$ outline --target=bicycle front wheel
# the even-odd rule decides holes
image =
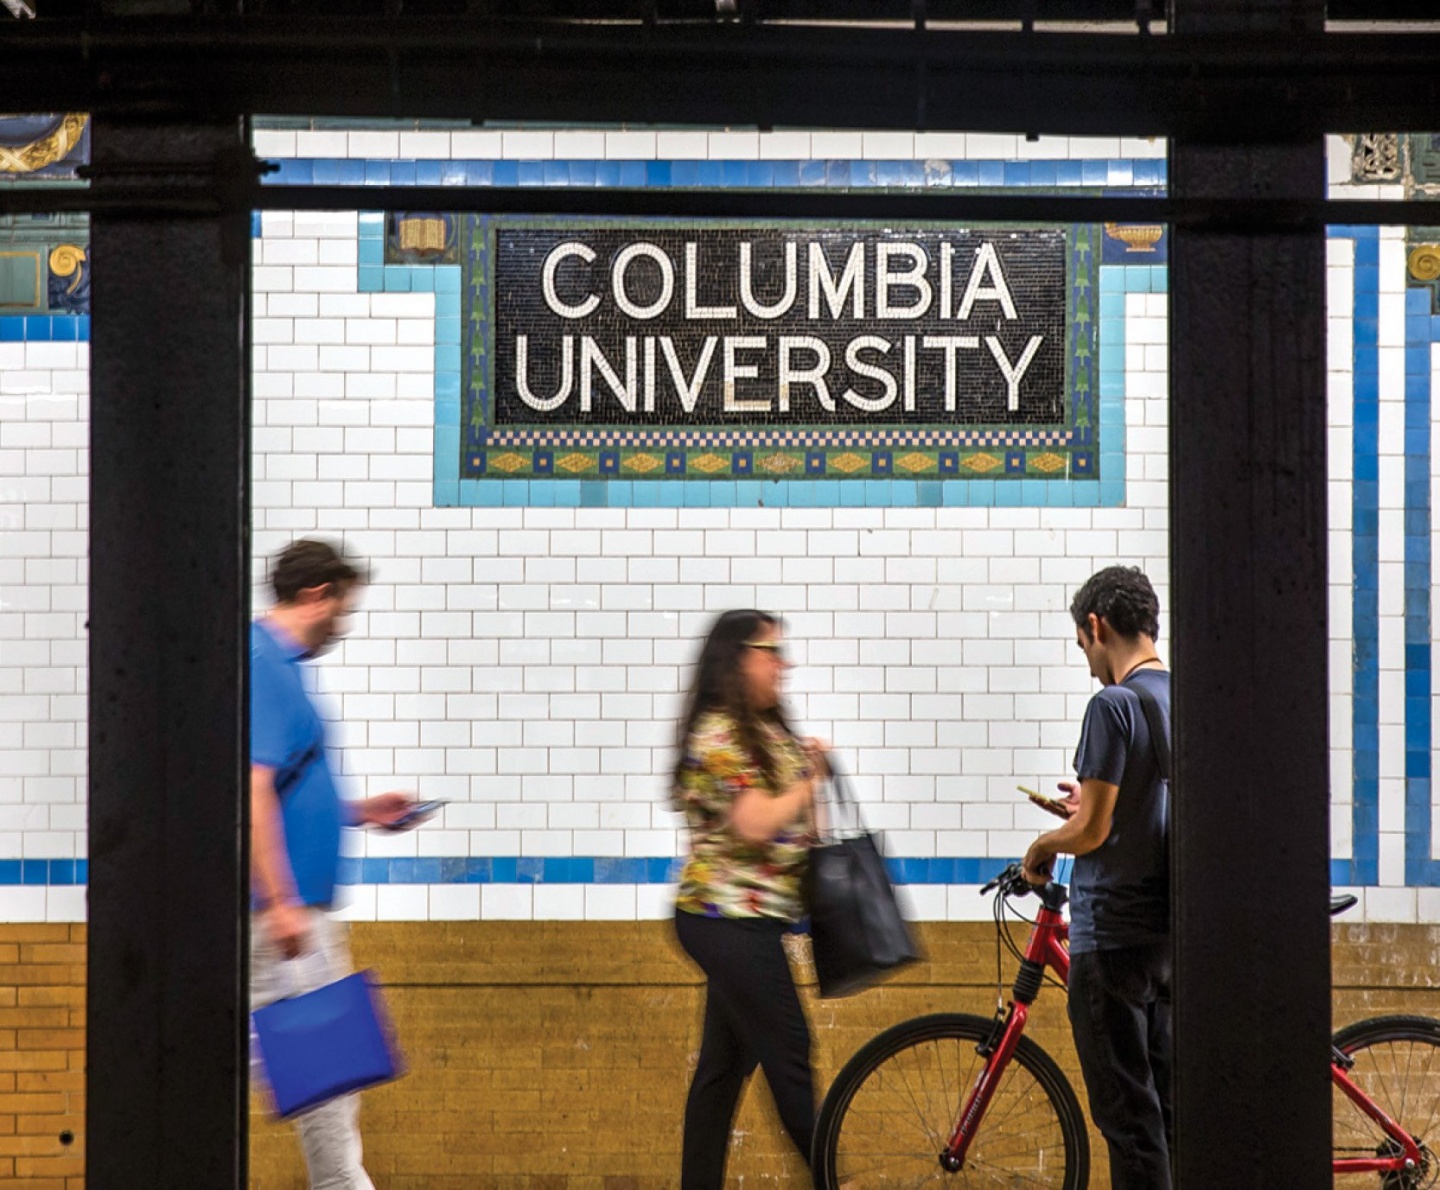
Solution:
[[[994,1021],[966,1014],[940,1014],[903,1022],[872,1039],[845,1065],[827,1094],[818,1119],[812,1159],[817,1187],[828,1190],[937,1186],[966,1190],[1001,1187],[1079,1190],[1088,1183],[1089,1147],[1083,1115],[1072,1089],[1055,1063],[1038,1045],[1022,1037],[973,1140],[963,1170],[947,1172],[939,1157],[987,1060],[977,1050],[994,1032]]]
[[[1420,1144],[1422,1155],[1420,1166],[1413,1170],[1379,1175],[1378,1184],[1385,1190],[1419,1190],[1440,1185],[1440,1166],[1432,1149],[1437,1148],[1437,1126],[1440,1122],[1440,1022],[1429,1018],[1397,1015],[1361,1021],[1336,1032],[1332,1043],[1355,1062],[1348,1076],[1381,1108]],[[1333,1093],[1334,1158],[1338,1159],[1397,1155],[1401,1151],[1382,1129],[1337,1088]],[[1338,1183],[1346,1186],[1377,1185],[1376,1173],[1342,1177]]]

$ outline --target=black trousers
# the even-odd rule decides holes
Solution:
[[[1171,1087],[1171,950],[1168,944],[1096,951],[1072,955],[1069,979],[1069,1013],[1094,1123],[1108,1143],[1112,1190],[1171,1190],[1170,1155],[1172,1138]]]
[[[1090,1115],[1110,1149],[1110,1185],[1113,1190],[1171,1190],[1171,1054],[1171,946],[1165,944],[1088,952],[1070,956],[1070,1021],[1090,1102]]]
[[[725,1162],[732,1121],[743,1085],[758,1063],[763,1070],[786,1131],[808,1164],[815,1113],[809,1030],[781,943],[788,924],[774,919],[715,919],[677,910],[676,929],[681,945],[708,978],[701,1050],[685,1109],[681,1190],[719,1190],[724,1184]]]

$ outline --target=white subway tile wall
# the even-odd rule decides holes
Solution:
[[[790,706],[801,727],[834,740],[872,823],[898,856],[1018,856],[1048,819],[1015,792],[1016,782],[1047,789],[1068,774],[1079,721],[1092,687],[1066,609],[1072,590],[1096,568],[1119,561],[1143,566],[1162,593],[1162,653],[1167,645],[1167,297],[1125,296],[1126,496],[1124,507],[1062,508],[436,508],[432,500],[434,295],[358,293],[355,212],[264,214],[254,256],[254,529],[256,607],[265,605],[264,560],[296,535],[339,536],[375,569],[347,643],[315,667],[317,694],[331,720],[334,762],[354,796],[398,787],[450,802],[438,819],[408,835],[352,834],[346,849],[354,857],[665,857],[680,854],[679,822],[665,800],[675,721],[699,637],[716,612],[743,604],[781,612],[795,657]],[[0,858],[84,858],[87,344],[0,343]],[[260,156],[448,158],[1060,158],[1164,156],[1164,143],[958,134],[519,129],[462,131],[262,130],[254,135]],[[1350,854],[1350,770],[1351,291],[1353,244],[1331,241],[1331,607],[1335,855]],[[637,919],[669,913],[667,884],[357,884],[347,912],[356,919]],[[1387,715],[1404,696],[1402,472],[1381,467],[1381,729],[1402,735],[1381,771],[1381,884],[1403,885],[1403,721]],[[1404,368],[1403,237],[1382,242],[1381,369]],[[83,887],[0,887],[0,921],[83,918]],[[917,917],[968,920],[989,911],[972,886],[914,885],[905,892]],[[1370,889],[1365,910],[1373,920],[1410,920],[1434,908],[1434,890]],[[1382,441],[1404,454],[1403,404],[1382,402]]]
[[[85,856],[86,636],[88,561],[88,343],[0,342],[0,859],[72,859]],[[0,921],[68,920],[83,915],[83,888],[0,886]]]

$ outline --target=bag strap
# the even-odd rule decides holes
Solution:
[[[282,803],[307,769],[323,752],[323,742],[312,742],[294,763],[276,774],[275,787],[277,798]]]
[[[835,757],[835,753],[831,751],[826,757],[829,772],[828,785],[832,795],[827,800],[834,809],[846,808],[853,818],[855,832],[862,832],[866,830],[859,803],[855,797],[848,778]],[[826,823],[824,834],[831,837],[836,835],[837,824],[832,820]]]
[[[1142,683],[1137,683],[1132,689],[1140,700],[1149,729],[1159,772],[1162,778],[1168,782],[1171,777],[1171,746],[1169,725],[1156,697]]]

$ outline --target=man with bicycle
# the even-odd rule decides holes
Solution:
[[[1033,842],[1024,860],[1025,877],[1034,885],[1047,883],[1056,854],[1076,856],[1071,883],[1069,1011],[1093,1120],[1108,1142],[1113,1190],[1169,1190],[1171,1036],[1168,848],[1170,677],[1157,656],[1158,602],[1148,578],[1137,568],[1115,566],[1097,572],[1079,589],[1070,607],[1079,646],[1101,688],[1087,706],[1075,759],[1077,781],[1059,783],[1067,797],[1050,805],[1066,822]]]

